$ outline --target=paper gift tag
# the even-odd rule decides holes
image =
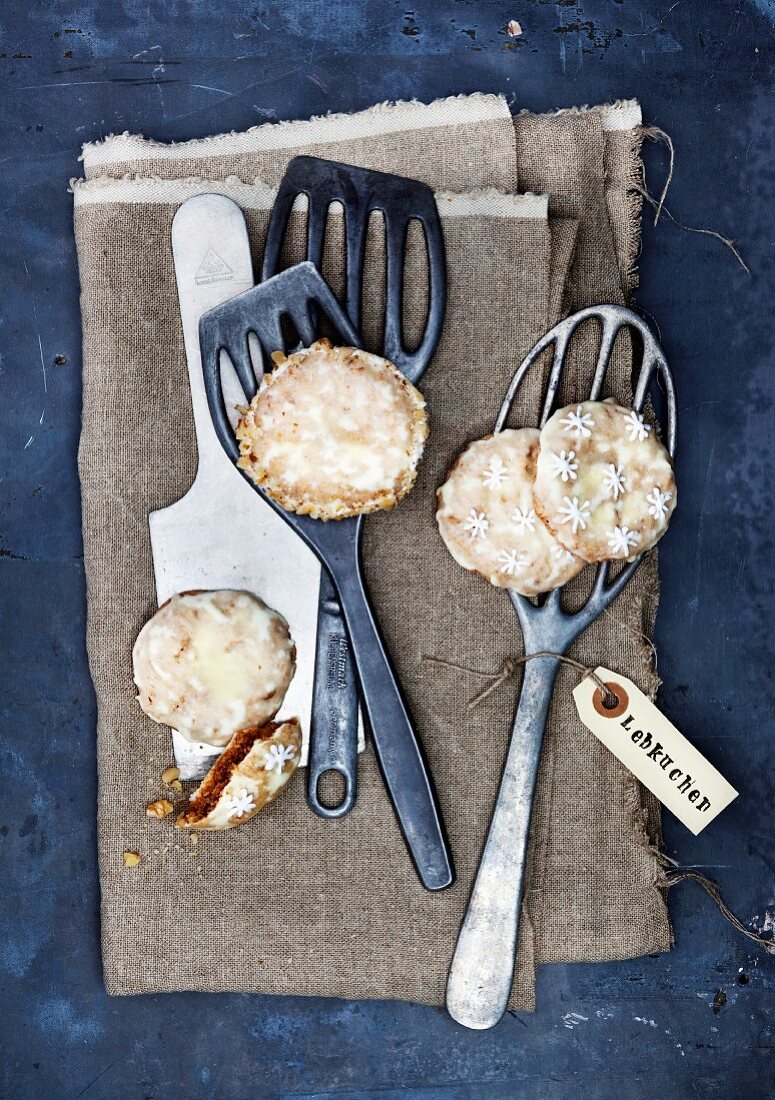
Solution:
[[[603,694],[591,677],[587,677],[574,689],[573,694],[581,721],[636,777],[697,836],[739,794],[704,757],[630,680],[603,667],[598,667],[595,672],[617,698],[617,704],[609,709],[603,705]]]

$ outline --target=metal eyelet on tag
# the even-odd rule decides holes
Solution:
[[[629,704],[629,697],[623,686],[615,682],[605,682],[605,688],[618,699],[616,705],[611,707],[605,705],[602,690],[598,687],[595,691],[592,698],[592,702],[595,709],[602,717],[612,719],[620,716],[625,712]]]

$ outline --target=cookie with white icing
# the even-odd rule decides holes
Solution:
[[[141,709],[156,722],[171,726],[192,742],[224,747],[238,729],[265,724],[278,711],[295,671],[295,648],[284,618],[249,591],[217,590],[177,594],[164,603],[140,631],[133,649],[134,680]]]
[[[212,831],[228,829],[246,822],[277,797],[287,784],[299,762],[301,749],[301,731],[298,719],[293,718],[281,723],[272,723],[239,731],[191,797],[187,810],[176,821],[179,828]]]
[[[394,507],[412,488],[428,431],[424,398],[390,361],[351,347],[333,347],[325,338],[286,358],[276,354],[277,367],[265,377],[247,412],[242,415],[236,430],[241,456],[237,464],[284,509],[326,520],[332,520]]]
[[[653,546],[664,533],[676,503],[676,488],[672,459],[642,415],[609,399],[603,402],[586,401],[555,411],[541,432],[534,493],[535,510],[567,550],[590,562],[629,560]]]
[[[585,563],[561,547],[534,511],[532,495],[540,433],[535,428],[508,429],[470,444],[457,460],[437,494],[437,520],[442,538],[455,560],[467,570],[478,572],[495,586],[509,588],[530,596],[559,587],[578,573]]]

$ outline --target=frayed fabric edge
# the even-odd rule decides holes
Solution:
[[[129,160],[191,158],[290,148],[296,145],[329,142],[337,137],[351,139],[399,130],[420,129],[510,117],[508,105],[503,95],[480,92],[442,98],[425,105],[419,100],[383,102],[356,113],[331,113],[306,119],[264,123],[244,131],[234,131],[181,142],[165,143],[127,132],[108,136],[100,141],[84,144],[80,158],[88,170]],[[343,126],[347,127],[346,134],[341,132]]]
[[[567,115],[594,114],[599,116],[603,132],[614,132],[632,130],[642,125],[642,114],[641,107],[636,99],[629,100],[617,100],[609,104],[593,106],[585,105],[568,108],[562,108],[541,114],[536,117],[558,117]],[[535,115],[535,112],[526,109],[516,113],[520,115]]]
[[[76,208],[95,205],[160,204],[179,204],[192,197],[203,194],[224,194],[244,209],[269,210],[274,204],[276,189],[259,178],[249,183],[234,175],[218,181],[192,177],[173,179],[128,175],[122,178],[99,177],[91,180],[71,179],[70,188]],[[543,220],[548,219],[548,196],[530,193],[514,194],[490,188],[459,192],[441,191],[434,194],[441,213],[445,217],[483,216]]]

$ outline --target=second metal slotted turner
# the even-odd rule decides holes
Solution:
[[[344,222],[345,291],[342,305],[362,347],[361,330],[365,258],[370,217],[377,211],[384,220],[386,290],[384,324],[378,351],[416,385],[429,363],[440,339],[446,303],[446,262],[440,218],[431,188],[415,180],[309,156],[299,156],[290,161],[279,187],[268,227],[261,274],[262,281],[278,274],[290,215],[299,196],[307,197],[306,258],[321,272],[329,212],[333,204],[339,204]],[[347,633],[333,583],[324,568],[321,574],[316,657],[310,737],[307,796],[311,808],[322,817],[334,818],[346,815],[356,798],[358,697]],[[423,232],[427,258],[428,307],[422,336],[413,350],[407,347],[402,329],[405,255],[409,222],[419,223]],[[337,806],[326,806],[319,797],[320,777],[333,770],[344,778],[345,794]]]
[[[538,657],[525,663],[524,676],[504,771],[480,865],[453,956],[448,980],[446,1002],[449,1013],[458,1022],[474,1030],[494,1027],[506,1009],[512,984],[525,873],[531,811],[542,742],[559,661],[554,657]],[[523,378],[547,348],[554,346],[554,356],[540,421],[541,428],[551,415],[570,339],[580,325],[593,318],[602,324],[601,342],[589,400],[599,400],[616,336],[624,327],[636,330],[642,341],[642,359],[632,407],[642,410],[649,385],[655,373],[662,377],[667,403],[666,447],[673,457],[676,439],[676,409],[674,385],[664,354],[646,324],[628,308],[608,305],[583,309],[555,326],[533,348],[518,369],[500,409],[494,431],[503,430]],[[600,564],[589,599],[576,613],[563,611],[561,589],[550,592],[540,606],[512,590],[508,591],[522,630],[526,655],[541,653],[564,654],[576,638],[608,607],[638,569],[639,556],[608,583],[608,563]]]
[[[369,719],[375,750],[395,812],[421,881],[430,890],[444,889],[453,879],[452,863],[433,786],[413,727],[371,609],[363,578],[360,551],[362,526],[356,518],[327,522],[285,511],[249,480],[250,484],[315,552],[331,576],[342,610],[356,665],[363,703]],[[250,332],[256,336],[266,363],[274,351],[286,349],[282,320],[289,319],[305,346],[315,341],[318,315],[323,314],[346,343],[357,345],[357,335],[324,279],[311,263],[305,261],[206,313],[199,324],[205,390],[216,433],[226,453],[236,464],[240,451],[226,407],[220,365],[220,351],[227,352],[248,402],[258,390],[248,343]]]

